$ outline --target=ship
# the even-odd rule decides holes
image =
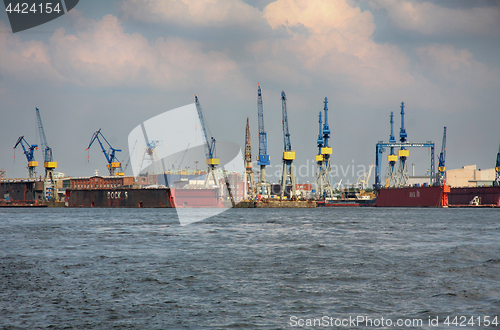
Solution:
[[[358,189],[346,189],[339,194],[335,195],[334,194],[334,198],[318,200],[316,201],[318,207],[352,207],[369,206],[373,206],[375,196],[371,193],[366,193],[365,191]]]
[[[0,206],[16,206],[20,207],[29,206],[36,206],[40,207],[47,206],[47,203],[43,203],[43,181],[34,179],[6,179],[1,181],[0,182]]]
[[[385,188],[380,188],[375,190],[376,198],[374,206],[381,207],[449,207],[449,202],[450,186],[446,185],[442,185],[440,186],[415,186],[411,187]]]

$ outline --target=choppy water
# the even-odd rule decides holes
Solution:
[[[500,315],[500,212],[494,209],[437,209],[331,208],[302,210],[234,209],[199,223],[183,227],[179,226],[174,210],[154,209],[0,209],[0,327],[7,329],[114,329],[291,329],[326,316],[341,320],[362,316],[374,319],[422,319],[423,323],[405,329],[450,329],[442,323],[446,316],[492,317]],[[439,317],[439,327],[430,327],[427,320]],[[343,328],[367,328],[365,323],[350,324]],[[465,328],[480,329],[476,321]],[[376,326],[372,328],[404,328]]]

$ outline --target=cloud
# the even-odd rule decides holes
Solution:
[[[383,9],[387,12],[387,16],[392,23],[400,29],[417,32],[426,35],[459,35],[463,34],[472,35],[494,35],[498,36],[500,33],[500,2],[490,6],[485,6],[469,8],[448,8],[442,7],[430,2],[378,0],[370,0],[369,2],[374,8]]]
[[[107,15],[99,21],[87,20],[80,17],[76,23],[79,31],[74,34],[67,34],[64,28],[57,29],[47,44],[40,41],[23,41],[17,36],[7,33],[0,33],[0,67],[2,71],[17,79],[50,81],[60,83],[71,83],[92,88],[114,86],[167,87],[175,90],[198,83],[207,83],[216,82],[228,76],[238,76],[238,71],[235,63],[220,51],[203,51],[201,42],[183,40],[175,37],[161,38],[151,42],[138,33],[128,34],[115,16]],[[0,22],[0,30],[6,30],[6,25]]]
[[[473,99],[480,99],[493,92],[495,95],[500,85],[500,69],[492,67],[474,59],[473,54],[467,49],[456,49],[453,45],[447,44],[445,45],[434,43],[426,46],[418,47],[415,51],[419,59],[415,67],[416,72],[434,85],[434,91],[439,92],[446,96],[455,103],[455,108],[459,109],[466,104],[470,109],[476,101]]]
[[[247,4],[240,0],[133,0],[128,0],[121,3],[121,8],[124,14],[125,18],[148,23],[157,23],[178,25],[186,27],[218,27],[239,26],[251,24],[259,20],[261,14],[258,9]]]
[[[290,38],[281,41],[281,47],[283,51],[295,55],[307,69],[323,74],[331,75],[331,79],[337,79],[342,75],[352,82],[369,87],[384,88],[409,84],[413,80],[408,71],[409,61],[405,54],[397,47],[389,45],[380,45],[374,42],[372,38],[375,28],[373,15],[367,11],[363,11],[358,7],[351,7],[345,0],[319,0],[315,1],[301,0],[278,0],[265,7],[264,16],[273,29],[285,28],[288,32]]]

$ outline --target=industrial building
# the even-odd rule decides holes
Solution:
[[[448,170],[446,173],[446,182],[449,186],[454,187],[472,187],[487,186],[491,186],[495,178],[495,168],[487,169],[483,170],[481,169],[477,169],[477,165],[468,165],[463,167],[460,169]]]

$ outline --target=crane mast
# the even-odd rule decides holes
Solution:
[[[317,167],[316,165],[315,182],[316,188],[318,192],[323,185],[321,181],[321,174],[320,176],[323,159],[323,155],[321,153],[321,149],[323,146],[323,142],[324,142],[323,138],[322,129],[322,114],[320,110],[319,115],[319,121],[318,119],[319,127],[319,132],[317,140],[318,153],[316,156],[316,161]]]
[[[398,157],[395,153],[394,147],[390,147],[390,153],[388,156],[388,171],[386,179],[386,186],[394,187],[398,185],[398,177],[396,169],[396,162],[398,161]],[[395,143],[396,141],[394,134],[393,126],[394,122],[394,114],[391,110],[390,118],[390,122],[391,132],[389,142],[391,143]]]
[[[257,158],[258,164],[260,167],[260,178],[257,184],[257,194],[266,197],[270,195],[271,189],[270,184],[266,180],[266,165],[270,165],[270,158],[267,154],[267,135],[264,128],[263,106],[261,89],[258,83],[258,114],[259,136],[259,154]]]
[[[53,162],[52,149],[48,145],[46,137],[44,131],[41,117],[40,112],[38,108],[36,108],[36,112],[41,143],[42,150],[44,157],[44,166],[45,170],[44,185],[43,195],[45,200],[51,201],[55,199],[57,195],[57,190],[54,177],[54,170],[57,166],[57,162]]]
[[[22,136],[18,138],[17,142],[14,147],[15,150],[19,144],[20,144],[27,159],[28,163],[28,178],[35,178],[36,174],[35,170],[38,165],[38,161],[35,160],[34,154],[34,150],[38,150],[38,145],[30,145],[24,138],[24,136]]]
[[[407,166],[407,159],[409,156],[409,151],[403,145],[398,152],[399,159],[398,180],[398,186],[403,187],[408,185],[409,178],[409,174]],[[401,143],[406,143],[407,139],[407,135],[404,124],[404,101],[401,104],[401,117],[400,140]]]
[[[439,186],[443,186],[445,183],[445,173],[446,175],[445,168],[446,148],[446,139],[447,129],[445,126],[444,128],[441,152],[439,156],[438,173],[438,177],[436,182]]]
[[[220,188],[219,181],[216,174],[216,166],[220,164],[220,159],[216,157],[216,141],[213,136],[209,141],[202,110],[200,103],[197,96],[195,94],[195,103],[197,110],[203,133],[205,139],[205,143],[206,163],[208,166],[208,172],[205,179],[205,187],[210,187],[210,179],[212,179],[214,185]]]
[[[253,166],[252,162],[251,147],[251,140],[249,122],[249,118],[247,117],[245,137],[245,165],[246,171],[247,193],[247,197],[251,199],[255,198],[255,188],[254,175],[252,167]]]
[[[281,190],[281,197],[283,200],[287,184],[291,184],[290,198],[296,198],[295,177],[293,165],[293,161],[295,158],[295,151],[292,150],[290,137],[288,123],[287,111],[286,100],[286,96],[283,90],[281,94],[282,106],[282,120],[284,140],[283,163],[282,169]]]
[[[97,140],[105,157],[107,161],[108,174],[111,176],[117,175],[122,177],[124,174],[121,169],[121,163],[116,157],[115,152],[120,152],[123,150],[113,148],[107,140],[102,133],[101,128],[93,134],[91,139],[89,145],[86,150],[89,150],[93,143]],[[104,146],[101,140],[101,137],[108,146],[108,151]],[[115,171],[118,170],[118,172]]]
[[[494,186],[500,186],[500,147],[499,145],[499,150],[497,156],[496,164],[495,169],[495,177]]]

